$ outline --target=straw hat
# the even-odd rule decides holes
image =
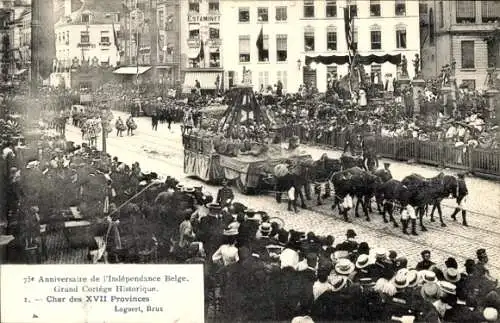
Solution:
[[[443,292],[450,295],[456,295],[456,286],[453,284],[449,282],[445,281],[438,282],[440,287],[442,292]]]
[[[406,287],[407,287],[408,283],[407,278],[407,272],[405,271],[398,271],[393,280],[393,282],[394,286],[398,289],[402,289]]]
[[[355,267],[355,265],[349,260],[344,258],[339,260],[338,261],[335,265],[335,270],[338,274],[343,275],[348,275],[352,273],[354,271]]]
[[[441,294],[441,290],[439,285],[436,283],[427,283],[422,286],[420,292],[422,297],[426,300],[431,302],[436,300],[440,298]]]
[[[418,285],[419,279],[418,272],[415,270],[411,270],[407,272],[407,287],[414,287]]]
[[[438,281],[436,275],[433,271],[427,270],[423,270],[419,272],[419,273],[424,283],[435,283]]]
[[[488,307],[483,310],[483,315],[485,320],[489,322],[497,321],[498,317],[498,310],[492,307]]]
[[[360,255],[359,255],[356,261],[356,265],[355,263],[356,268],[361,269],[366,267],[370,264],[369,257],[368,255],[362,254]]]
[[[344,276],[337,276],[335,277],[334,277],[331,283],[332,287],[333,292],[337,292],[343,289],[347,284],[348,279]]]
[[[457,270],[458,269],[452,268],[445,268],[447,269],[443,270],[443,275],[446,281],[451,283],[455,283],[459,281],[460,279],[460,275]]]

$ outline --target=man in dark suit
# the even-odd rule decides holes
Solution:
[[[234,194],[231,188],[228,187],[228,183],[225,179],[222,184],[223,186],[218,192],[217,194],[216,203],[218,203],[222,208],[227,207],[229,207],[232,203],[234,199]]]
[[[220,240],[222,236],[223,228],[224,227],[221,220],[218,218],[221,211],[220,205],[212,203],[208,204],[209,214],[201,219],[198,230],[197,236],[200,241],[203,242],[206,253],[207,259],[211,259],[212,255],[216,251],[220,244]]]
[[[354,252],[358,247],[358,242],[354,240],[357,235],[353,229],[348,229],[346,233],[347,240],[336,246],[336,250],[339,251],[346,251],[350,253]]]
[[[431,252],[429,250],[425,250],[421,252],[422,261],[420,261],[417,265],[415,269],[418,271],[423,270],[427,270],[434,265],[436,264],[430,260],[431,256]]]

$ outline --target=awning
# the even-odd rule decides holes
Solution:
[[[194,88],[197,80],[199,81],[202,89],[212,90],[216,89],[216,82],[217,76],[221,76],[221,72],[186,72],[185,77],[184,83],[184,87]]]
[[[115,74],[130,75],[140,74],[138,75],[140,75],[146,72],[151,69],[151,66],[139,66],[139,68],[135,67],[121,67],[112,72]]]
[[[20,75],[26,72],[28,70],[26,69],[19,69],[21,70],[17,70],[14,74],[15,75]]]

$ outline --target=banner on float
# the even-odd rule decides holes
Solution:
[[[2,265],[0,269],[1,287],[1,322],[21,323],[75,323],[86,322],[90,323],[165,322],[185,322],[200,323],[204,322],[204,286],[202,265]]]

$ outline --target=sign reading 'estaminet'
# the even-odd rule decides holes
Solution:
[[[204,322],[203,266],[199,265],[86,265],[61,265],[15,266],[4,265],[0,269],[2,286],[1,291],[1,322],[17,323],[44,322],[90,322],[124,322]]]

